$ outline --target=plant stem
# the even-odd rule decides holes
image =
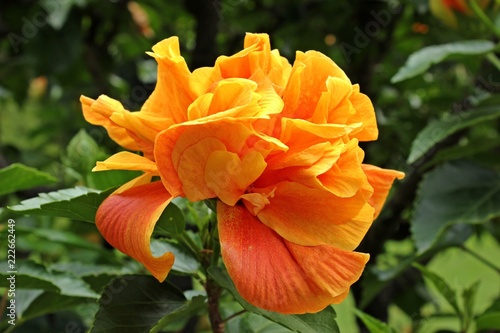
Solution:
[[[203,267],[206,275],[205,286],[208,300],[208,310],[209,318],[212,330],[213,333],[224,333],[225,324],[221,316],[219,308],[219,301],[222,289],[209,273],[208,268],[217,266],[220,252],[220,246],[217,235],[217,220],[212,220],[207,230],[207,237],[203,237],[204,241],[203,240],[205,250],[201,251],[202,256],[201,261]]]
[[[231,315],[222,321],[225,323],[230,320],[238,316],[247,312],[247,311],[248,310],[244,309]]]
[[[500,71],[500,59],[492,52],[491,52],[487,54],[486,57],[490,63],[494,65],[496,69]]]
[[[469,0],[468,3],[469,6],[474,12],[481,21],[497,36],[500,37],[500,31],[485,13],[481,7],[479,6],[475,0]]]
[[[209,318],[211,325],[213,333],[224,333],[224,322],[222,319],[219,309],[219,300],[222,290],[219,285],[215,282],[209,274],[207,274],[207,278],[206,282],[205,287],[207,293],[208,301],[208,308]]]
[[[494,270],[499,274],[500,274],[500,268],[496,266],[492,263],[475,252],[469,249],[464,245],[460,245],[459,248],[471,255],[489,267]]]

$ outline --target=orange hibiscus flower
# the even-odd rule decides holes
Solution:
[[[293,66],[275,50],[271,50],[268,36],[264,34],[247,34],[243,50],[229,57],[220,56],[213,67],[200,68],[191,73],[179,51],[178,39],[173,37],[158,43],[150,54],[158,61],[158,80],[155,90],[139,112],[129,112],[117,101],[101,95],[97,100],[82,96],[83,113],[88,122],[106,127],[111,138],[127,149],[143,151],[143,156],[123,151],[96,165],[95,171],[112,169],[141,170],[143,175],[122,186],[101,204],[96,215],[96,226],[110,244],[139,261],[161,282],[165,279],[175,260],[171,252],[155,258],[151,253],[150,238],[157,220],[172,198],[180,196],[192,201],[217,198],[217,213],[222,259],[239,293],[249,302],[264,309],[284,313],[316,312],[345,298],[351,285],[359,279],[369,256],[354,251],[381,210],[394,179],[404,177],[401,172],[383,169],[362,163],[364,154],[357,142],[377,139],[378,134],[374,110],[370,101],[333,61],[317,51],[298,52]],[[162,181],[151,181],[157,175]]]

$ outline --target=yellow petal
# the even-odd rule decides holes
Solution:
[[[128,152],[120,152],[113,155],[104,161],[102,162],[97,162],[96,165],[92,171],[117,170],[137,170],[147,172],[157,172],[157,167],[155,163],[149,159],[139,155]]]

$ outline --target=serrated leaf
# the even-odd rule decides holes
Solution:
[[[335,312],[332,307],[327,307],[322,311],[315,314],[290,315],[286,315],[274,312],[267,311],[256,307],[250,304],[242,298],[237,291],[227,272],[217,267],[213,267],[208,270],[208,272],[218,284],[229,291],[243,307],[248,311],[265,317],[272,321],[277,323],[295,332],[308,333],[312,332],[319,333],[335,333],[340,331],[335,320],[336,316]]]
[[[458,305],[456,297],[456,291],[451,288],[445,280],[438,275],[430,271],[425,267],[417,263],[414,263],[413,266],[419,270],[423,275],[426,278],[435,286],[438,291],[453,308],[456,313],[458,317],[462,317],[462,313]]]
[[[26,189],[33,188],[39,186],[53,184],[58,180],[49,174],[19,163],[15,163],[4,168],[0,169],[0,195],[3,195]]]
[[[8,210],[25,215],[52,216],[69,218],[93,223],[95,220],[95,215],[99,206],[113,191],[113,188],[102,192],[84,187],[74,187],[76,188],[67,189],[46,193],[41,193],[38,197],[25,200],[17,205],[8,207]]]
[[[406,62],[391,79],[392,83],[400,82],[426,72],[432,65],[440,63],[450,56],[454,55],[467,56],[482,55],[495,50],[495,45],[493,42],[486,40],[468,40],[440,45],[436,45],[425,47],[410,55]]]
[[[138,333],[149,332],[164,317],[177,311],[188,303],[183,294],[171,284],[167,282],[159,283],[154,277],[145,275],[128,275],[114,279],[104,290],[99,301],[99,309],[95,316],[90,333],[120,333],[124,332],[131,333]]]
[[[371,333],[393,333],[394,331],[393,329],[388,326],[389,325],[357,309],[354,310],[355,313],[361,320],[369,331]]]
[[[488,106],[474,109],[467,112],[463,112],[459,114],[448,115],[444,118],[440,120],[434,121],[427,125],[424,129],[420,131],[415,139],[412,143],[409,155],[407,161],[409,163],[413,163],[428,152],[439,142],[460,130],[477,124],[486,121],[490,121],[499,117],[500,117],[500,106]]]
[[[421,183],[418,190],[414,214],[411,226],[412,236],[419,252],[423,252],[432,246],[440,237],[447,228],[455,224],[475,224],[484,223],[500,215],[500,173],[466,161],[459,161],[451,163],[447,163],[427,174]]]
[[[17,261],[15,267],[18,272],[14,274],[8,273],[14,269],[8,269],[7,262],[0,262],[0,286],[7,286],[7,278],[15,274],[16,287],[20,289],[40,289],[57,293],[67,296],[90,298],[98,298],[99,295],[94,292],[83,280],[68,273],[49,271],[45,266],[29,261]]]

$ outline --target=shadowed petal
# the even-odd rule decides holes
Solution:
[[[96,225],[103,236],[112,246],[142,263],[158,281],[164,281],[174,262],[174,255],[168,252],[159,257],[154,257],[151,252],[150,243],[150,238],[157,220],[172,198],[170,194],[166,191],[161,182],[155,182],[131,188],[121,193],[112,195],[105,200],[98,209],[96,217]]]
[[[271,228],[287,240],[302,245],[318,245],[327,244],[347,250],[352,250],[357,247],[372,223],[374,210],[366,201],[361,191],[349,198],[340,198],[325,190],[311,188],[295,182],[281,182],[274,187],[274,194],[267,199],[271,202],[258,212],[257,217],[266,225]],[[254,192],[260,192],[260,189],[254,189]]]
[[[358,280],[369,257],[365,254],[345,251],[329,246],[302,246],[286,241],[276,233],[261,223],[242,206],[230,207],[219,201],[217,208],[219,233],[223,260],[238,291],[248,302],[264,309],[287,314],[298,313],[318,312],[330,304],[342,301],[347,295],[350,285]]]

